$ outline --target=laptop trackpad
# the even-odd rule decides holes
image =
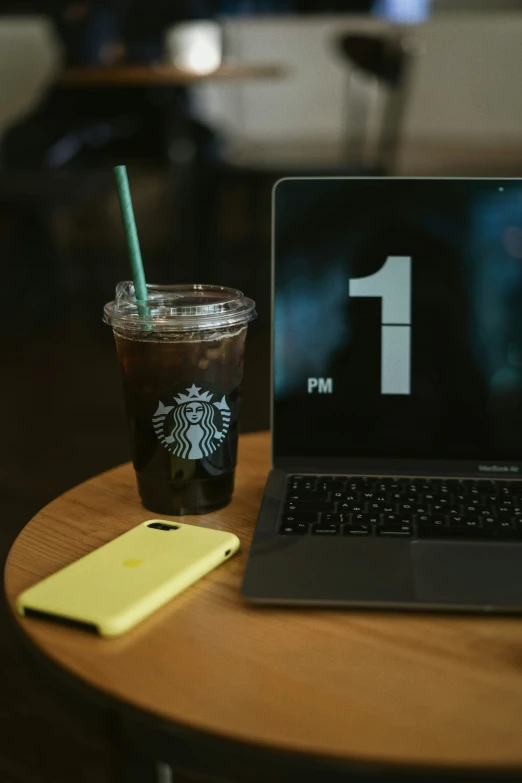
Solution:
[[[476,605],[508,607],[522,607],[522,544],[496,544],[489,546],[482,543],[454,542],[419,542],[413,542],[411,547],[413,566],[415,595],[418,601],[434,603],[454,603],[464,605]]]

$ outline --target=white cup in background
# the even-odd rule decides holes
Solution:
[[[178,24],[167,31],[166,36],[166,50],[168,59],[177,67],[188,72],[201,74],[214,72],[221,65],[223,44],[221,24],[210,20],[195,20]]]

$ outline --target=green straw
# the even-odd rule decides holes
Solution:
[[[132,276],[138,305],[147,301],[148,296],[145,276],[131,196],[128,179],[126,166],[119,164],[114,170],[124,229],[129,254]],[[149,309],[143,306],[137,308],[141,316],[145,317],[149,316]]]

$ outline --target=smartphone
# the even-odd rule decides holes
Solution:
[[[117,636],[129,630],[186,588],[237,552],[241,543],[235,534],[176,522],[153,519],[143,523],[64,568],[23,592],[16,600],[17,611],[22,615],[57,621],[94,632],[104,637]]]

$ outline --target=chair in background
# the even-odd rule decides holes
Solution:
[[[253,172],[276,178],[287,175],[386,175],[392,173],[401,138],[402,127],[415,58],[422,53],[422,44],[418,38],[392,31],[385,31],[378,33],[349,33],[336,36],[333,41],[334,50],[348,68],[348,84],[346,94],[346,128],[342,145],[337,145],[330,141],[309,143],[297,141],[249,143],[234,147],[221,158],[220,163],[225,171],[249,174]]]
[[[408,99],[410,82],[415,58],[423,53],[423,44],[418,38],[402,34],[380,35],[352,34],[340,35],[335,42],[336,48],[349,67],[349,78],[346,145],[346,163],[369,174],[387,175],[393,172],[400,144],[404,117]],[[358,102],[359,122],[353,122],[355,83],[362,78],[366,81],[365,100]],[[375,110],[380,113],[375,142],[368,158],[368,143],[371,139],[371,117]]]
[[[275,141],[238,143],[225,150],[216,160],[216,191],[215,208],[219,211],[220,195],[227,187],[242,187],[251,244],[255,246],[265,239],[270,220],[270,191],[276,180],[286,176],[384,176],[392,174],[399,149],[404,118],[415,59],[422,53],[423,47],[419,39],[403,32],[388,28],[381,31],[349,33],[334,36],[332,43],[334,52],[347,67],[348,73],[346,96],[346,124],[341,142]],[[208,248],[214,248],[217,241],[208,241]]]

